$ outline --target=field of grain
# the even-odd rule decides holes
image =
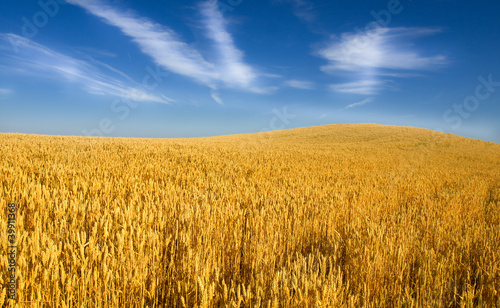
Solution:
[[[189,139],[144,139],[65,137],[12,134],[0,134],[0,205],[4,210],[0,211],[0,307],[189,307],[500,307],[500,145],[416,128],[360,124],[356,125],[332,125],[255,134]],[[7,206],[11,201],[17,204],[17,300],[7,300]]]

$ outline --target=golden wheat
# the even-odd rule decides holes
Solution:
[[[18,205],[17,228],[17,302],[6,300],[8,257],[2,253],[0,265],[0,306],[39,307],[453,307],[500,306],[500,145],[420,129],[371,125],[332,125],[257,134],[191,139],[143,139],[64,137],[11,134],[0,134],[0,206],[5,209],[10,201]],[[1,251],[7,251],[7,211],[1,210]]]

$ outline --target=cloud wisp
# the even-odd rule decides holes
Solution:
[[[343,33],[340,39],[335,39],[329,42],[328,46],[318,51],[318,55],[329,61],[328,65],[322,66],[321,69],[326,72],[335,72],[339,70],[346,71],[361,72],[371,68],[384,74],[384,70],[427,70],[446,65],[448,62],[445,55],[425,56],[421,55],[416,51],[405,46],[404,42],[419,37],[433,35],[442,31],[437,28],[407,28],[403,27],[395,28],[382,28],[378,27],[371,32],[363,33]]]
[[[347,93],[367,95],[373,95],[378,93],[378,92],[386,87],[386,81],[378,80],[372,80],[369,79],[365,80],[338,84],[333,84],[329,85],[329,89],[334,92]]]
[[[211,94],[212,99],[216,102],[221,105],[223,105],[223,100],[222,100],[217,92],[218,91],[213,90]]]
[[[291,3],[293,6],[293,12],[296,17],[303,21],[307,23],[315,23],[317,18],[313,8],[312,4],[308,2],[305,0],[282,0]]]
[[[415,50],[412,40],[426,36],[434,35],[442,31],[438,28],[409,27],[385,28],[381,27],[374,27],[372,31],[356,33],[348,32],[343,34],[339,37],[332,38],[325,47],[316,50],[316,55],[326,60],[327,64],[320,67],[323,72],[330,74],[344,74],[356,81],[348,83],[333,85],[329,86],[331,90],[344,93],[369,94],[375,94],[385,87],[384,84],[388,81],[381,81],[379,77],[406,77],[419,76],[416,72],[434,70],[446,66],[449,62],[445,55],[436,55],[426,56]]]
[[[131,78],[122,72],[107,65],[94,61],[94,64],[60,53],[40,44],[14,34],[0,34],[0,52],[11,49],[5,48],[10,40],[16,40],[19,53],[15,55],[5,53],[1,61],[5,69],[9,69],[11,73],[29,76],[56,79],[60,81],[76,83],[81,85],[83,89],[89,93],[99,95],[110,95],[130,99],[137,101],[145,101],[165,103],[169,103],[173,101],[165,97],[147,93],[141,90],[138,84],[134,84]]]
[[[283,83],[286,85],[286,86],[298,89],[309,90],[314,89],[314,83],[307,81],[298,80],[292,79],[293,80],[288,80]]]
[[[370,103],[372,99],[370,98],[369,98],[362,100],[362,101],[350,104],[345,107],[345,109],[349,109],[351,108],[360,106]]]
[[[120,29],[123,34],[131,38],[133,42],[137,44],[141,52],[151,57],[156,64],[171,72],[190,78],[209,87],[214,91],[222,84],[227,87],[240,89],[258,93],[262,93],[267,91],[256,86],[254,82],[258,75],[254,69],[243,61],[244,53],[237,48],[231,35],[227,30],[227,24],[222,14],[219,10],[215,0],[209,0],[200,4],[199,8],[207,37],[211,40],[218,56],[214,62],[209,61],[202,53],[182,40],[181,36],[172,29],[168,27],[139,16],[130,10],[126,11],[112,6],[101,0],[67,0],[68,3],[81,7],[91,14],[100,18],[106,23]],[[213,99],[220,103],[220,99]]]
[[[2,88],[0,88],[0,95],[7,95],[11,93],[11,90]]]
[[[140,17],[129,11],[125,12],[97,0],[67,0],[68,3],[79,6],[93,15],[99,17],[105,22],[120,29],[122,33],[129,37],[138,45],[140,50],[145,54],[150,56],[157,64],[162,66],[172,72],[192,78],[204,83],[208,84],[218,77],[212,64],[205,60],[200,53],[181,40],[179,36],[170,28]]]
[[[227,30],[227,25],[222,14],[218,9],[217,1],[211,0],[200,4],[200,9],[201,13],[204,18],[204,23],[207,31],[206,32],[207,37],[211,39],[218,54],[216,69],[217,74],[222,81],[228,85],[245,88],[249,86],[256,77],[254,70],[248,65],[243,62],[243,52],[236,48],[232,37]]]

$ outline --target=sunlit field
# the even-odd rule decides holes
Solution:
[[[8,256],[2,252],[0,265],[0,306],[37,307],[474,307],[500,307],[500,145],[416,128],[361,124],[357,125],[331,125],[254,134],[188,139],[148,139],[65,137],[13,134],[0,134],[0,190],[1,252],[7,251],[7,206],[12,202],[17,205],[17,303],[7,299],[8,277]]]

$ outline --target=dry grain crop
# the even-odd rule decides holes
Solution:
[[[189,139],[143,139],[66,137],[13,134],[0,134],[0,206],[5,210],[9,201],[18,204],[17,234],[18,258],[17,304],[7,302],[6,210],[0,211],[0,307],[133,307],[500,307],[500,145],[416,128],[364,124],[360,125],[332,125],[255,134]]]

